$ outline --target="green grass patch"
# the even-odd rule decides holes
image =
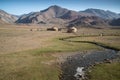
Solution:
[[[102,79],[107,80],[120,80],[120,63],[118,62],[110,64],[101,64],[97,65],[90,70],[92,71],[88,73],[89,80],[104,80]]]
[[[0,80],[59,80],[59,77],[58,76],[60,71],[56,64],[51,62],[54,61],[56,58],[49,54],[45,55],[47,54],[43,54],[35,56],[31,55],[28,53],[23,52],[22,54],[22,52],[20,53],[10,55],[6,54],[7,55],[0,55]]]
[[[80,44],[72,42],[68,42],[60,40],[57,38],[56,38],[54,39],[51,41],[50,41],[52,45],[50,45],[46,47],[38,49],[36,49],[28,51],[29,52],[32,54],[37,55],[41,54],[44,53],[42,54],[46,53],[50,53],[63,52],[71,52],[78,51],[91,50],[97,50],[101,48],[97,46],[92,44],[86,43],[78,43]]]
[[[120,36],[101,36],[103,37],[99,36],[86,36],[88,37],[84,36],[72,36],[74,37],[69,37],[64,39],[68,41],[70,40],[72,42],[87,43],[97,44],[111,49],[118,50],[120,50],[120,44],[119,46],[120,42],[119,39],[120,41]]]
[[[56,58],[51,55],[52,53],[61,52],[68,52],[81,50],[81,51],[85,50],[98,49],[100,49],[94,45],[86,43],[80,43],[80,44],[72,42],[68,42],[62,41],[57,38],[55,38],[50,41],[51,43],[52,44],[46,47],[41,48],[29,50],[18,52],[7,54],[0,54],[0,80],[59,80],[59,77],[60,71],[56,64],[55,64],[51,62],[56,60]]]

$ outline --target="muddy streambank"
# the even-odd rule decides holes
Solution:
[[[104,50],[98,51],[94,51],[86,52],[88,51],[84,52],[78,52],[73,55],[69,56],[67,56],[67,57],[63,63],[61,63],[61,71],[62,71],[60,75],[60,80],[75,80],[77,79],[73,76],[76,74],[76,69],[79,67],[84,67],[86,72],[86,69],[87,71],[89,67],[99,63],[101,63],[107,60],[112,60],[118,58],[120,58],[120,51],[115,49],[110,48],[112,47],[107,47],[103,45],[100,45],[96,43],[92,43],[90,44],[94,44],[103,48],[104,48]],[[63,39],[61,40],[68,41],[64,39]],[[86,41],[85,43],[87,43]],[[90,43],[89,41],[88,43]]]

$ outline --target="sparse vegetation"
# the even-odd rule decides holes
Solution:
[[[59,80],[60,69],[58,65],[56,63],[56,56],[55,58],[52,54],[56,53],[57,54],[62,54],[58,52],[70,52],[77,51],[96,50],[100,50],[101,48],[95,45],[87,43],[82,43],[66,42],[58,39],[65,37],[71,36],[75,36],[74,34],[70,33],[60,32],[56,32],[46,31],[47,28],[42,27],[43,30],[41,31],[35,31],[37,30],[30,31],[31,27],[32,26],[26,26],[26,25],[22,27],[20,24],[20,26],[14,25],[5,25],[1,26],[0,27],[0,80]],[[86,40],[93,41],[91,40],[101,41],[102,44],[104,40],[106,42],[110,42],[112,47],[112,45],[119,48],[119,36],[109,36],[105,37],[103,36],[102,38],[92,37],[83,37],[82,40]],[[118,34],[120,31],[115,29],[113,30],[107,30],[107,32],[104,32],[106,30],[98,29],[89,29],[89,33],[88,30],[88,29],[81,28],[76,34],[83,35],[92,35],[92,34],[99,35],[102,31],[105,34]],[[81,40],[81,38],[72,38],[74,39],[69,39],[72,40]],[[32,27],[33,29],[37,29],[39,27]]]

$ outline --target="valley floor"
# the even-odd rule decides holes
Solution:
[[[74,51],[75,52],[77,51],[81,52],[92,51],[97,51],[102,50],[104,49],[100,47],[93,44],[85,43],[81,43],[69,42],[61,40],[59,39],[73,36],[81,36],[83,37],[78,37],[69,39],[69,40],[80,41],[88,41],[101,43],[104,45],[105,45],[118,49],[120,49],[120,34],[120,30],[118,29],[101,29],[83,28],[79,29],[77,33],[76,34],[70,33],[66,33],[66,30],[58,31],[47,31],[46,29],[52,26],[48,26],[28,25],[11,25],[3,24],[1,25],[0,26],[0,80],[59,80],[60,78],[60,76],[58,75],[62,74],[60,66],[60,64],[58,64],[58,58],[61,63],[69,56],[75,55]],[[100,34],[104,34],[104,36],[100,36]],[[97,80],[99,79],[95,79],[93,80]],[[115,79],[110,79],[113,80]],[[31,30],[32,28],[32,32]]]

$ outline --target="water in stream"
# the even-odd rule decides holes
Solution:
[[[69,42],[84,43],[88,43],[93,44],[100,47],[104,49],[104,50],[99,51],[87,52],[81,54],[81,53],[76,54],[67,58],[67,59],[61,66],[61,68],[62,72],[60,76],[60,80],[75,80],[77,79],[73,76],[76,74],[76,69],[79,67],[84,67],[85,69],[85,70],[90,67],[90,66],[95,64],[98,63],[102,62],[106,60],[111,60],[117,58],[117,57],[120,58],[120,54],[119,50],[111,47],[100,44],[95,42],[85,41],[73,41],[68,39],[73,38],[75,37],[69,37],[67,38],[59,39],[61,40]],[[118,53],[119,51],[119,55],[118,57]]]
[[[102,51],[97,51],[82,53],[83,54],[79,53],[68,58],[67,59],[61,66],[62,70],[61,68],[62,72],[62,74],[60,76],[60,80],[76,80],[74,76],[73,76],[76,72],[77,67],[85,67],[86,70],[89,66],[96,64],[96,63],[105,61],[105,59],[107,59],[111,60],[117,58],[117,51],[112,50],[108,49],[106,49]]]

